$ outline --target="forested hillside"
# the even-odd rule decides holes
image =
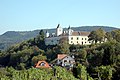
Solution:
[[[19,31],[9,31],[1,35],[0,36],[0,50],[2,50],[7,49],[10,45],[20,42],[24,40],[27,40],[35,37],[36,35],[37,37],[37,33],[38,34],[40,30],[36,30],[32,31],[25,31],[19,32],[21,31],[17,32]],[[118,29],[117,28],[104,26],[84,26],[80,27],[73,27],[71,28],[75,31],[89,31],[89,32],[93,30],[95,30],[99,28],[101,28],[106,31],[108,32],[114,30]],[[55,32],[55,29],[43,29],[44,32],[46,32],[46,30],[50,33]],[[66,29],[68,28],[63,28]]]
[[[101,28],[91,32],[89,36],[89,39],[94,41],[96,42],[90,45],[70,45],[66,42],[68,41],[61,42],[60,44],[52,46],[46,46],[44,40],[45,39],[44,32],[43,30],[40,31],[38,35],[34,38],[24,41],[18,44],[16,44],[5,51],[0,51],[0,79],[7,80],[19,80],[23,79],[28,80],[72,80],[119,80],[120,78],[120,30],[114,30],[110,32],[105,33]],[[59,53],[61,54],[74,55],[75,63],[73,68],[69,70],[66,69],[66,68],[58,66],[54,66],[50,68],[52,69],[38,69],[34,68],[35,64],[40,60],[45,60],[49,63],[52,63],[56,58]],[[97,43],[98,41],[102,41],[104,37],[107,38],[107,42],[101,43]]]

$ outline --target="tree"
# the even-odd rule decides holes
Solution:
[[[43,30],[40,30],[39,35],[35,38],[34,39],[34,44],[36,45],[41,49],[45,50],[45,35]]]
[[[87,56],[88,61],[90,66],[95,66],[93,67],[100,66],[102,63],[104,52],[104,50],[102,49],[100,50],[94,50],[88,55]]]
[[[104,65],[110,65],[115,64],[117,60],[116,59],[118,58],[116,58],[118,55],[120,50],[119,49],[120,45],[119,47],[120,44],[120,43],[119,43],[114,40],[110,41],[109,41],[102,44],[97,48],[100,50],[102,50],[103,48],[104,51],[102,63]]]
[[[105,35],[105,31],[103,29],[99,28],[97,31],[96,29],[97,35],[98,42],[99,41],[101,42],[104,41]]]
[[[98,73],[99,80],[111,80],[113,72],[113,68],[110,66],[99,66],[101,67],[97,67],[96,70]]]
[[[59,53],[67,54],[70,53],[68,41],[67,40],[63,41],[63,39],[61,39],[60,42],[55,49],[56,52]]]
[[[98,40],[97,41],[97,37],[96,33],[97,35],[96,31],[92,31],[89,35],[88,38],[89,36],[89,40],[93,40],[94,43],[94,40],[96,44]]]
[[[120,42],[120,30],[115,30],[111,32],[113,39],[114,39],[119,42]]]
[[[76,71],[77,75],[77,79],[78,78],[81,80],[93,80],[93,78],[89,76],[89,74],[87,72],[86,67],[81,64],[77,64],[76,68],[77,72]]]
[[[32,62],[34,66],[38,61],[43,60],[47,60],[46,56],[40,55],[36,56],[35,55],[32,59]]]
[[[105,35],[105,31],[100,28],[95,31],[93,31],[89,34],[88,38],[89,36],[89,40],[93,40],[94,43],[94,40],[96,44],[99,40],[100,44],[103,40],[104,42]]]
[[[76,62],[78,62],[86,66],[88,65],[86,55],[87,57],[87,53],[85,49],[80,49],[75,52],[74,53]]]
[[[112,40],[112,36],[111,32],[106,32],[106,35],[105,35],[108,41]]]

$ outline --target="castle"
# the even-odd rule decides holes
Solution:
[[[46,45],[54,45],[59,44],[61,39],[66,40],[67,40],[69,44],[71,44],[78,45],[76,44],[83,45],[88,45],[92,43],[91,41],[88,41],[88,36],[90,33],[90,32],[76,31],[72,30],[70,26],[69,26],[67,30],[63,30],[63,27],[62,29],[59,23],[56,29],[56,32],[51,34],[50,36],[49,32],[46,31],[46,35],[45,42]]]

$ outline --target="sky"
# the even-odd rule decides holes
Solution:
[[[57,24],[60,24],[62,28],[63,27],[68,27],[69,25],[73,27],[86,26],[108,26],[120,28],[120,0],[0,0],[0,34],[2,34],[7,31],[30,31],[38,29],[45,29],[56,28]]]

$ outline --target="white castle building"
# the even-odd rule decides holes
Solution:
[[[59,23],[56,29],[56,32],[51,34],[50,36],[49,32],[46,31],[46,35],[45,42],[46,45],[54,45],[59,44],[60,40],[63,39],[64,41],[64,39],[68,41],[69,44],[73,44],[78,45],[76,44],[83,45],[88,45],[92,43],[91,41],[88,41],[88,34],[89,36],[90,32],[85,32],[81,31],[77,32],[79,31],[73,31],[70,27],[70,25],[68,29],[69,30],[64,31],[66,30],[63,30],[63,27],[62,29]]]

